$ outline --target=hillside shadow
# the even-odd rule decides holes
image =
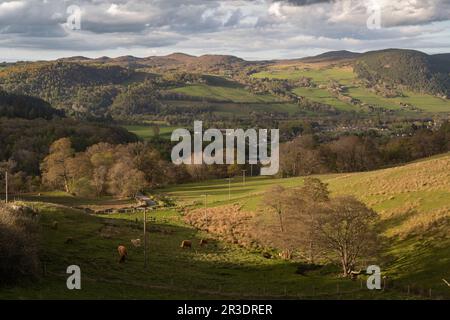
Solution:
[[[412,216],[419,213],[415,209],[411,209],[404,212],[397,214],[394,216],[389,218],[378,223],[378,228],[379,226],[380,230],[384,232],[392,228],[400,226],[405,222]]]

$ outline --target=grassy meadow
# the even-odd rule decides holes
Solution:
[[[403,91],[404,97],[388,98],[376,94],[358,84],[357,77],[351,66],[343,66],[316,64],[305,64],[301,63],[296,66],[275,66],[265,71],[254,74],[252,77],[259,78],[296,80],[303,77],[310,78],[317,86],[326,85],[331,79],[348,88],[345,94],[364,103],[391,110],[397,110],[401,109],[401,103],[411,105],[424,112],[439,113],[450,113],[450,100],[445,100],[434,96],[407,91]],[[295,88],[293,92],[310,100],[327,104],[344,111],[357,110],[357,107],[351,105],[341,101],[335,97],[325,89],[313,88]]]
[[[126,128],[125,129],[132,133],[136,134],[136,135],[144,140],[149,140],[150,138],[155,136],[154,127],[153,125],[127,125],[122,127]],[[171,135],[173,131],[174,130],[178,128],[179,127],[169,126],[158,126],[159,128],[159,136],[162,138],[170,140]]]
[[[279,101],[276,97],[269,95],[256,95],[251,93],[243,88],[215,86],[202,84],[198,85],[189,85],[184,87],[176,88],[169,91],[173,92],[180,93],[190,96],[208,98],[212,99],[228,101],[238,103],[271,103]]]
[[[212,239],[206,248],[197,244],[203,238],[215,239],[213,235],[195,229],[185,223],[179,209],[160,209],[149,212],[148,242],[148,266],[144,268],[143,249],[131,246],[130,239],[142,238],[142,213],[115,214],[93,216],[70,207],[93,206],[109,208],[128,204],[127,200],[76,198],[60,193],[45,193],[41,195],[26,195],[21,198],[38,209],[42,231],[41,256],[45,270],[37,282],[26,283],[0,290],[0,298],[76,298],[154,299],[171,298],[187,299],[208,298],[236,299],[255,298],[321,299],[419,299],[429,298],[430,290],[432,299],[449,298],[450,293],[441,279],[450,277],[449,237],[450,187],[450,155],[447,154],[399,167],[363,173],[327,175],[318,177],[328,184],[334,194],[352,194],[377,211],[381,218],[381,226],[386,239],[385,248],[380,261],[383,273],[388,276],[391,286],[389,290],[375,292],[364,289],[364,282],[340,279],[338,267],[330,267],[302,276],[295,273],[297,263],[276,259],[265,259],[261,252],[242,248],[237,245]],[[302,178],[282,179],[248,177],[244,185],[242,177],[235,177],[230,184],[225,180],[210,181],[203,183],[180,185],[157,191],[175,199],[178,205],[199,208],[205,205],[215,207],[241,204],[244,210],[258,212],[264,191],[275,184],[293,188],[302,184]],[[65,286],[65,269],[72,264],[80,265],[82,272],[82,291],[68,291]],[[121,244],[129,247],[129,262],[118,265],[116,247]],[[193,249],[180,249],[180,242],[187,239],[193,241]],[[58,229],[51,228],[54,221],[59,221]],[[66,243],[70,237],[73,243]]]

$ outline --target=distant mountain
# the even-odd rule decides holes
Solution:
[[[262,89],[272,93],[279,83],[250,83],[250,87],[246,87],[252,80],[248,74],[269,70],[272,66],[285,64],[301,68],[307,63],[321,63],[320,67],[338,64],[353,65],[357,76],[369,87],[384,92],[396,94],[406,88],[410,90],[444,97],[450,95],[450,54],[428,55],[419,51],[389,49],[361,54],[348,51],[330,51],[317,56],[293,60],[249,61],[230,55],[209,55],[195,56],[182,53],[175,53],[164,56],[136,57],[128,55],[114,58],[102,57],[92,59],[80,56],[59,59],[55,61],[21,62],[0,65],[0,89],[18,95],[22,94],[41,98],[56,108],[65,110],[68,116],[84,117],[96,119],[111,115],[114,110],[122,110],[120,114],[132,115],[136,109],[141,113],[157,112],[169,109],[164,101],[169,100],[184,101],[186,97],[169,91],[175,87],[196,84],[238,88],[249,91]],[[139,108],[130,108],[133,101]],[[251,85],[260,86],[256,89]]]
[[[303,58],[304,59],[299,59],[305,62],[317,62],[333,60],[349,60],[354,59],[360,56],[362,54],[343,50],[339,51],[332,51],[321,54],[316,56]]]
[[[389,49],[387,50],[377,51],[365,53],[356,60],[354,69],[358,76],[372,85],[383,83],[404,87],[411,90],[419,92],[442,96],[450,96],[450,54],[434,55],[428,55],[419,51],[395,49]]]
[[[164,56],[151,56],[142,58],[131,56],[123,56],[114,58],[104,57],[93,59],[89,59],[81,57],[75,57],[60,59],[60,61],[69,62],[84,62],[94,64],[105,64],[126,67],[135,67],[170,68],[175,68],[188,67],[205,71],[209,69],[214,69],[218,67],[239,67],[249,64],[249,62],[237,57],[229,55],[209,55],[195,56],[182,53],[175,53]]]

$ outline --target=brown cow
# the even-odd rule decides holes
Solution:
[[[202,247],[207,245],[208,243],[209,242],[205,239],[201,239],[199,242],[199,245]]]
[[[188,240],[183,240],[180,247],[183,248],[191,248],[192,246],[192,241]]]
[[[127,257],[127,250],[125,246],[120,245],[118,248],[119,258],[120,256],[119,263],[121,263],[125,262],[125,261]]]

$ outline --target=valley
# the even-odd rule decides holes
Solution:
[[[0,68],[0,194],[8,192],[10,203],[0,205],[0,245],[10,251],[1,265],[0,299],[436,299],[450,299],[445,280],[449,280],[450,173],[450,115],[448,55],[431,55],[409,50],[384,50],[359,54],[345,51],[330,52],[314,57],[286,60],[247,61],[234,56],[216,55],[193,56],[180,53],[141,58],[131,56],[95,58],[74,57],[48,61],[7,63]],[[280,129],[280,170],[270,178],[261,176],[263,166],[250,164],[176,165],[171,161],[173,131],[182,127],[193,133],[192,123],[202,120],[204,128]],[[332,231],[353,227],[355,238],[347,238],[357,250],[352,261],[344,261],[319,233],[339,237]],[[384,277],[382,290],[367,290],[365,269],[370,265],[379,265]],[[66,267],[77,264],[82,270],[82,290],[66,290]],[[118,263],[118,246],[125,246],[129,252],[125,263]],[[145,237],[148,241],[145,262],[142,243]],[[144,234],[144,209],[148,216]],[[413,69],[405,60],[419,66]]]

